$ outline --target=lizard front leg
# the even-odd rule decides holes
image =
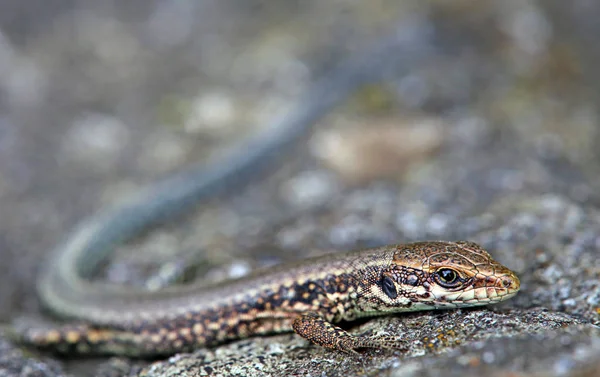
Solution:
[[[356,349],[361,348],[389,348],[406,349],[406,343],[392,336],[379,336],[357,335],[352,334],[328,321],[318,314],[312,312],[300,315],[293,321],[292,326],[293,330],[299,335],[313,343],[329,349],[356,354]]]

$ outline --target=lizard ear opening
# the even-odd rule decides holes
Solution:
[[[381,279],[380,283],[382,290],[389,298],[394,299],[397,297],[397,292],[395,284],[391,278],[389,276],[383,275]]]

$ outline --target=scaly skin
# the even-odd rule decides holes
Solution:
[[[116,293],[112,296],[91,295],[76,303],[80,309],[77,317],[88,323],[51,330],[27,330],[22,340],[33,345],[66,353],[113,354],[146,357],[166,355],[252,336],[293,331],[314,343],[330,349],[350,352],[363,347],[388,348],[403,348],[402,340],[385,337],[378,338],[352,335],[333,324],[363,317],[410,311],[480,306],[503,301],[515,295],[519,289],[519,280],[513,272],[497,262],[477,244],[465,241],[453,242],[438,241],[385,246],[346,254],[337,254],[309,260],[268,273],[261,271],[249,277],[209,287],[174,287],[155,293],[146,292],[126,297]]]

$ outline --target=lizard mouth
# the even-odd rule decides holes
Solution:
[[[480,306],[504,301],[511,298],[517,294],[520,289],[520,281],[514,273],[510,272],[499,276],[488,276],[480,279],[475,276],[473,285],[469,288],[453,292],[442,291],[432,292],[434,298],[433,302],[436,307],[445,308],[476,306]]]

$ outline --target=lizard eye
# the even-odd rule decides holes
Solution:
[[[448,268],[442,268],[435,272],[434,277],[435,282],[441,286],[447,288],[454,288],[460,285],[461,281],[460,277],[456,271]]]
[[[381,287],[383,291],[386,295],[392,299],[395,299],[397,296],[397,291],[395,285],[393,281],[390,277],[386,276],[383,276],[381,280]]]

